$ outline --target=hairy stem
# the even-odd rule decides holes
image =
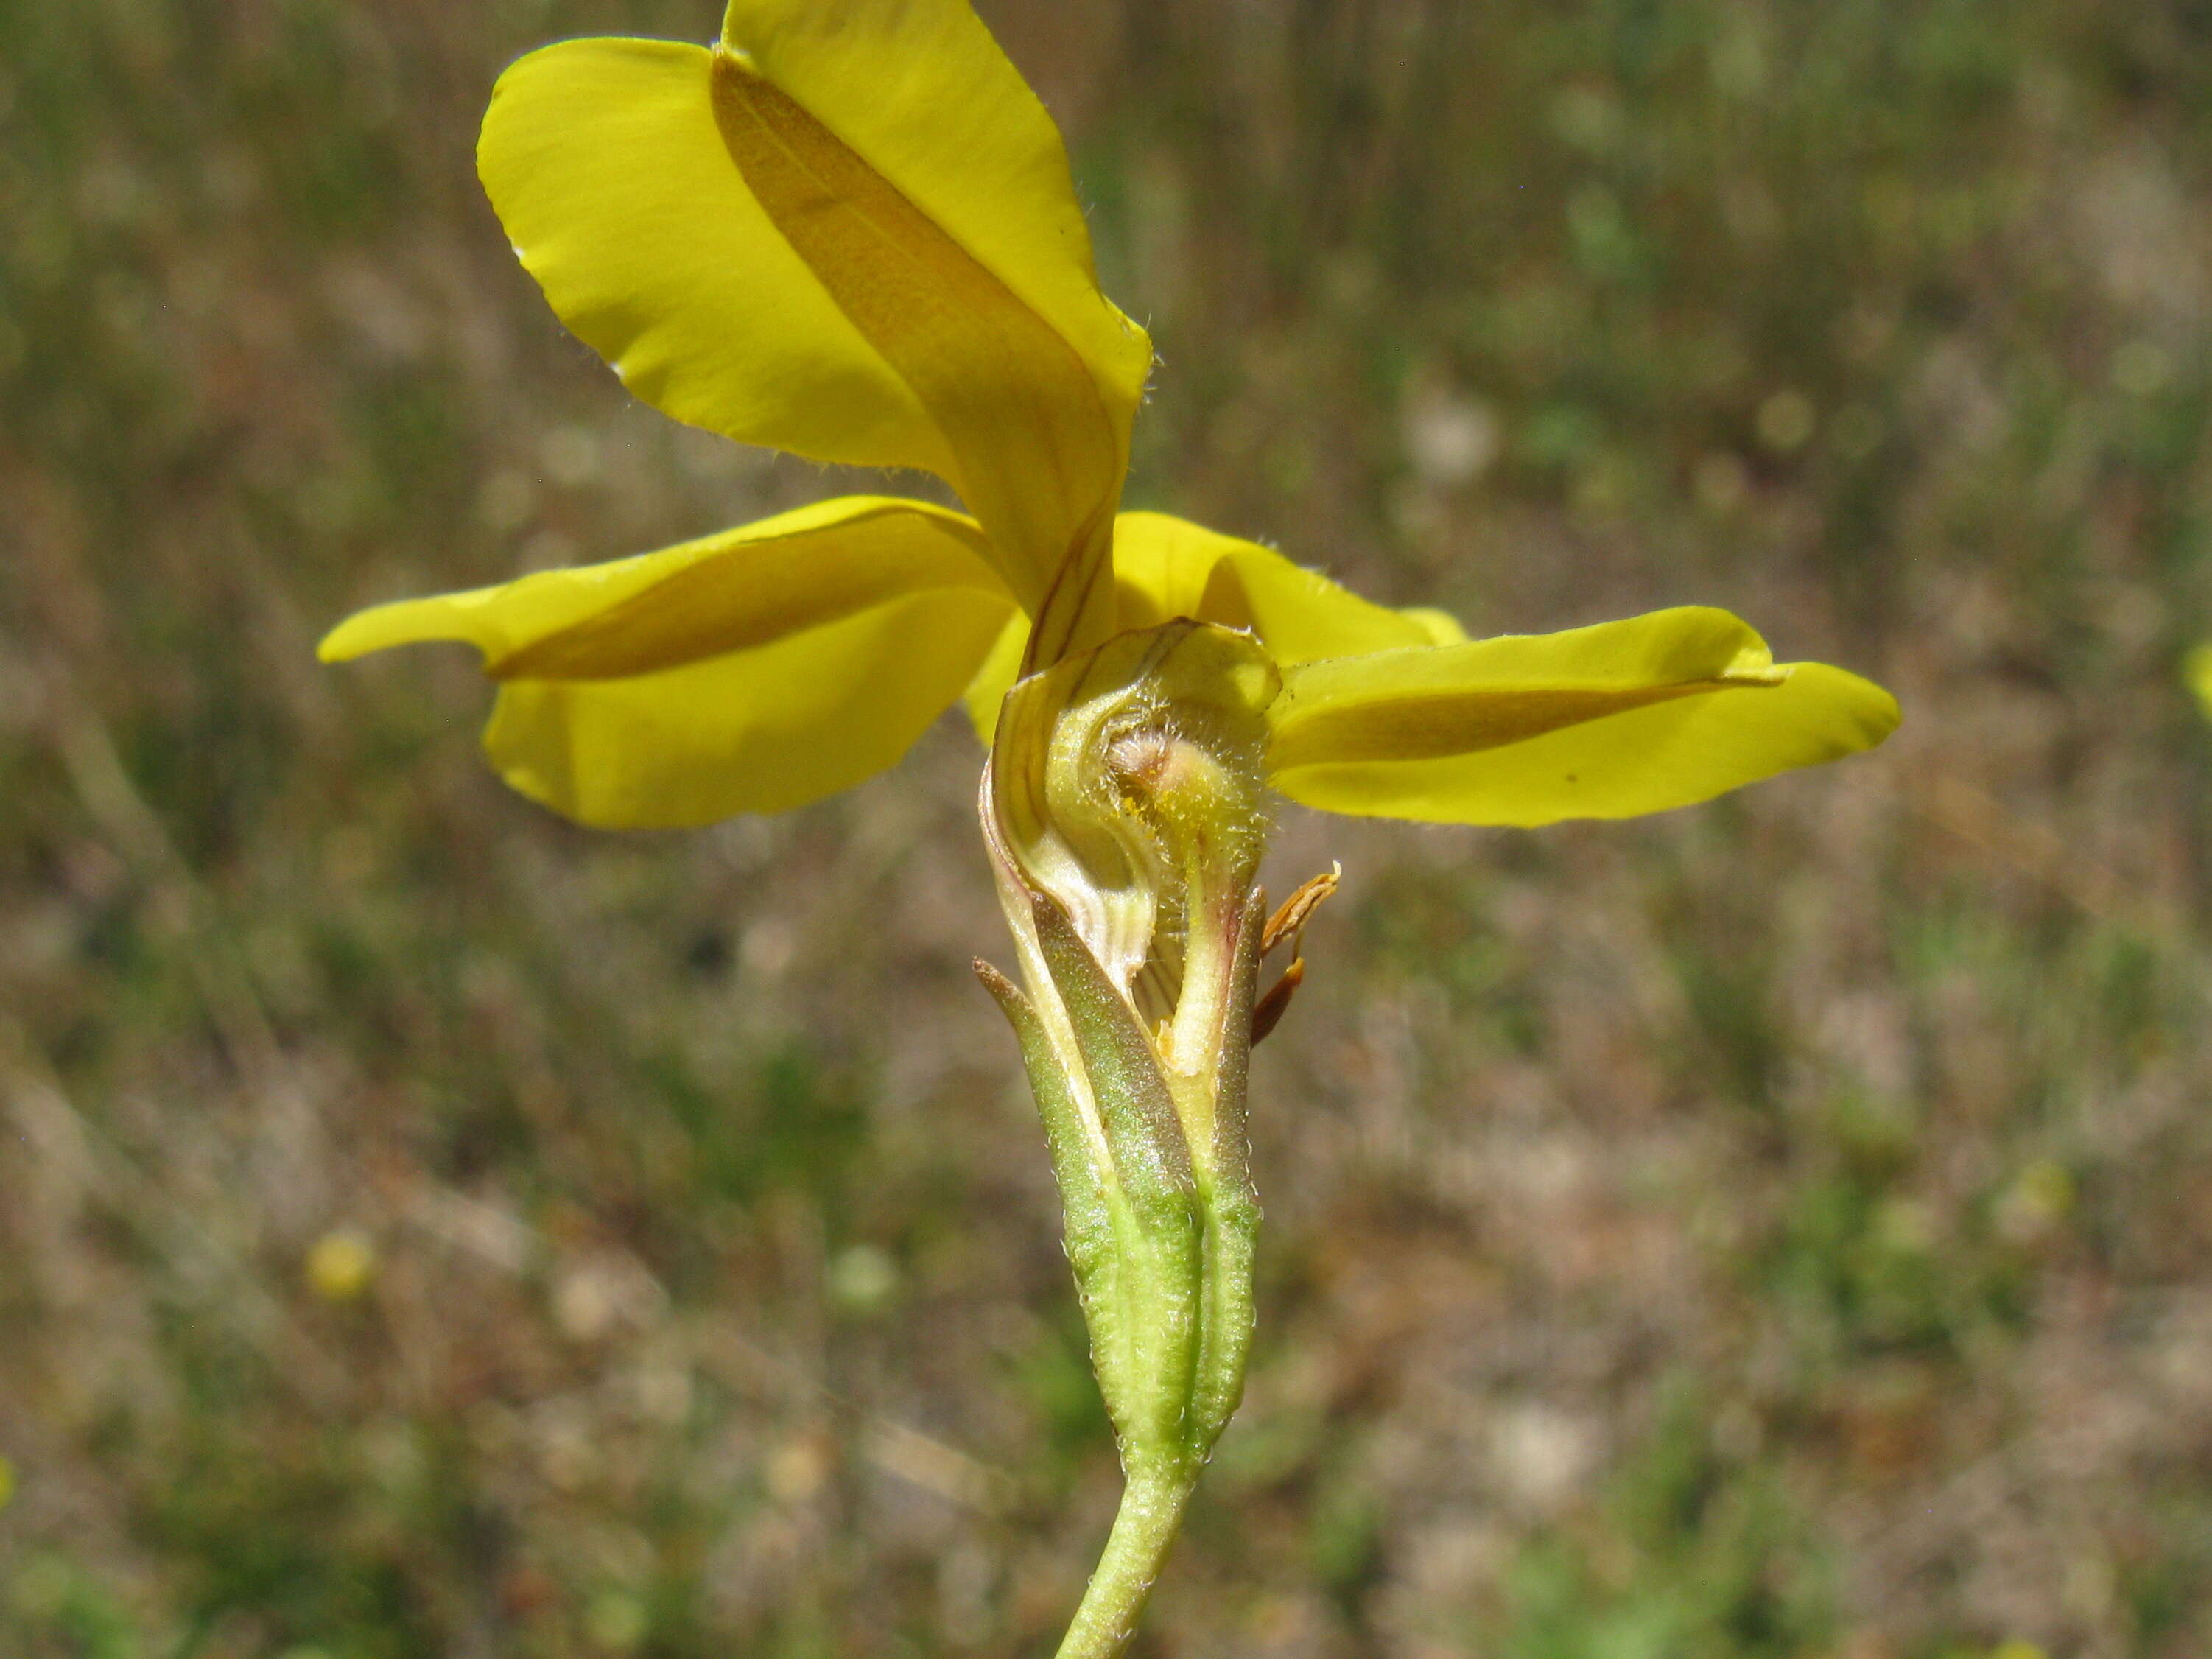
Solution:
[[[1108,1543],[1057,1654],[1057,1659],[1111,1659],[1121,1653],[1132,1635],[1163,1561],[1178,1531],[1183,1509],[1196,1481],[1200,1466],[1194,1462],[1139,1468],[1130,1473]]]

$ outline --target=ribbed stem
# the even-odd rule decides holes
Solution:
[[[1194,1464],[1137,1469],[1130,1474],[1108,1543],[1058,1653],[1057,1659],[1110,1659],[1121,1653],[1133,1633],[1164,1559],[1176,1534],[1185,1505],[1195,1483],[1199,1468]]]

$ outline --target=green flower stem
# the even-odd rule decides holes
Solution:
[[[1133,1632],[1164,1558],[1177,1534],[1184,1507],[1194,1486],[1201,1463],[1196,1460],[1132,1468],[1108,1543],[1057,1655],[1057,1659],[1110,1659],[1121,1653]]]

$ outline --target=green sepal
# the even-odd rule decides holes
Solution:
[[[1130,1386],[1126,1391],[1101,1376],[1102,1391],[1121,1437],[1125,1462],[1181,1459],[1188,1448],[1188,1420],[1200,1324],[1203,1218],[1188,1146],[1157,1054],[1130,1006],[1080,938],[1064,908],[1048,895],[1030,895],[1041,951],[1068,1018],[1107,1147],[1112,1182],[1104,1188],[1117,1236],[1116,1308],[1111,1323],[1119,1334],[1117,1369]]]
[[[1103,1392],[1109,1401],[1127,1397],[1133,1380],[1122,1376],[1121,1334],[1116,1322],[1120,1311],[1114,1217],[1084,1116],[1042,1019],[1025,994],[991,964],[978,958],[972,966],[979,981],[997,1001],[1016,1035],[1045,1133],[1054,1174],[1062,1200],[1064,1250],[1073,1270]]]
[[[1219,1033],[1213,1045],[1211,1155],[1198,1161],[1197,1179],[1205,1219],[1203,1286],[1200,1332],[1187,1436],[1190,1452],[1206,1457],[1241,1401],[1254,1329],[1255,1307],[1254,1266],[1261,1211],[1250,1175],[1247,1102],[1251,1025],[1255,997],[1260,939],[1266,922],[1265,896],[1255,887],[1248,896],[1238,921]]]

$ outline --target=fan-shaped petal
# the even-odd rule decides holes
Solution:
[[[1286,671],[1285,695],[1272,711],[1271,781],[1289,798],[1334,811],[1442,822],[1530,826],[1573,817],[1623,817],[1692,804],[1783,771],[1838,758],[1881,743],[1899,720],[1895,700],[1876,685],[1823,664],[1774,665],[1759,636],[1726,611],[1683,608],[1546,636],[1514,636],[1311,662]]]
[[[348,620],[323,642],[326,661],[426,640],[474,643],[501,690],[484,742],[495,767],[516,789],[581,822],[608,827],[669,827],[702,823],[743,811],[778,811],[832,793],[894,763],[970,679],[1014,604],[981,553],[981,536],[971,520],[931,507],[884,498],[846,498],[611,565],[539,573],[500,586],[380,606]]]
[[[1034,617],[1039,660],[1111,630],[1103,573],[1132,417],[1150,364],[1150,342],[1097,292],[1086,234],[1052,122],[963,0],[736,0],[712,51],[646,40],[569,41],[525,58],[501,78],[480,143],[480,172],[513,240],[560,314],[646,398],[682,419],[820,459],[923,467],[951,481],[986,527],[995,563]]]

